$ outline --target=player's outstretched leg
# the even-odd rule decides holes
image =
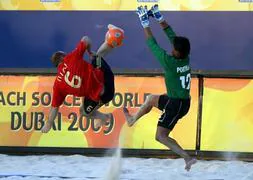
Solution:
[[[125,116],[127,123],[129,127],[133,126],[135,122],[133,118],[133,116],[131,116],[127,108],[124,107],[123,110],[123,112]]]
[[[125,108],[123,108],[123,111],[128,124],[128,126],[133,126],[138,119],[139,119],[146,114],[150,112],[153,107],[158,107],[159,95],[149,95],[145,101],[139,109],[134,115],[130,115],[129,111]]]
[[[97,55],[103,57],[104,59],[106,55],[111,52],[112,49],[117,47],[121,46],[124,39],[124,30],[111,24],[108,25],[108,30],[105,37],[105,41],[102,44],[97,51]]]

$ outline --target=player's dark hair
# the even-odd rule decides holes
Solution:
[[[173,46],[174,44],[174,49],[179,52],[180,56],[179,58],[183,58],[182,59],[187,57],[189,55],[190,51],[190,44],[189,40],[185,37],[176,36],[174,39]]]
[[[62,61],[66,54],[65,53],[61,51],[58,51],[56,52],[52,55],[51,60],[52,64],[56,67],[58,66],[61,61],[62,63]]]

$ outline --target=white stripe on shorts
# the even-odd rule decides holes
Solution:
[[[180,101],[180,106],[178,111],[177,114],[176,114],[171,122],[168,127],[170,127],[170,126],[176,119],[179,114],[182,107],[182,101]]]

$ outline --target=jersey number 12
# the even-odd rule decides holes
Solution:
[[[189,72],[186,76],[180,76],[181,85],[183,89],[185,89],[189,90],[190,88],[191,76]]]

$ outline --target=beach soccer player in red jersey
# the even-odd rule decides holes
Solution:
[[[61,51],[58,51],[53,54],[51,59],[54,66],[57,67],[57,74],[53,88],[53,97],[48,120],[42,129],[42,133],[46,133],[50,130],[57,115],[60,107],[63,103],[67,95],[73,95],[79,97],[83,97],[83,102],[80,108],[80,120],[84,116],[89,118],[98,119],[98,125],[100,126],[105,123],[108,119],[113,117],[111,113],[107,114],[99,112],[98,109],[103,105],[110,102],[113,99],[115,90],[114,85],[114,75],[110,67],[103,58],[113,49],[121,45],[124,38],[124,31],[116,26],[109,24],[104,43],[100,47],[96,53],[91,51],[91,41],[88,36],[84,36],[73,51],[67,54]],[[83,60],[83,56],[86,51],[89,55],[91,63]]]

